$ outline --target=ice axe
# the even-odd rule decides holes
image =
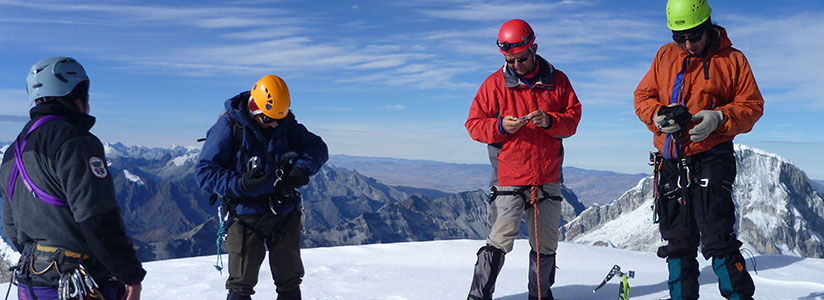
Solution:
[[[634,271],[622,272],[620,266],[614,265],[605,278],[594,290],[593,288],[593,294],[602,287],[610,280],[617,275],[621,277],[621,282],[619,285],[619,300],[629,300],[629,295],[630,287],[628,283],[628,278],[634,278],[635,273]]]

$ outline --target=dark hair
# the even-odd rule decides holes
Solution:
[[[87,79],[86,81],[79,82],[70,93],[66,95],[58,97],[43,97],[36,100],[35,101],[36,104],[41,104],[54,101],[56,100],[60,100],[68,102],[72,102],[79,99],[83,101],[84,103],[88,103],[89,97],[88,95],[90,83]]]

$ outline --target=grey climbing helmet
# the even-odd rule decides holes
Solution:
[[[62,97],[67,95],[73,91],[79,84],[89,79],[82,65],[72,58],[68,57],[50,57],[41,60],[34,64],[28,73],[26,81],[26,88],[29,100],[32,101],[46,97]]]

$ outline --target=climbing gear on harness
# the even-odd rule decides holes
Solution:
[[[540,247],[538,229],[538,216],[540,213],[539,209],[537,205],[539,201],[538,194],[538,186],[534,185],[531,188],[531,197],[530,204],[532,204],[534,209],[533,210],[534,215],[533,217],[533,221],[535,236],[535,244],[539,251],[535,251],[537,259],[536,270],[536,277],[538,296],[538,300],[541,300],[542,295],[540,271]]]
[[[217,215],[219,223],[216,242],[217,246],[217,261],[214,267],[222,274],[222,270],[224,265],[221,256],[222,252],[221,248],[226,239],[228,233],[228,229],[232,224],[237,223],[252,231],[262,239],[266,239],[266,236],[258,229],[256,225],[251,224],[237,217],[235,210],[236,205],[243,200],[232,197],[223,196],[223,204],[219,206]],[[301,198],[300,193],[292,188],[285,186],[284,179],[291,171],[296,160],[300,156],[295,152],[287,152],[281,156],[280,162],[275,172],[275,180],[274,185],[275,195],[259,198],[249,199],[251,202],[264,200],[268,202],[269,208],[273,215],[278,215],[276,208],[277,204],[281,204],[285,201],[293,201],[298,202]],[[249,159],[245,166],[250,170],[262,167],[258,156]],[[210,197],[210,203],[215,203],[218,196],[214,194]],[[259,222],[265,219],[264,216]]]
[[[508,191],[502,191],[498,190],[496,186],[490,186],[490,203],[494,202],[498,196],[514,195],[519,196],[523,199],[525,203],[531,203],[531,198],[526,198],[524,194],[526,190],[531,188],[531,186],[522,186],[518,187],[514,190]],[[563,197],[559,196],[545,194],[544,192],[544,196],[538,199],[537,203],[546,200],[563,201]],[[526,206],[525,209],[529,209]]]
[[[99,287],[95,281],[86,271],[86,270],[81,263],[72,271],[63,273],[60,278],[58,288],[59,300],[75,300],[96,299],[105,300],[105,299],[99,289]]]
[[[53,120],[60,119],[66,120],[66,117],[55,115],[47,115],[37,120],[22,137],[22,141],[18,138],[12,146],[14,152],[15,160],[11,174],[8,187],[8,200],[11,205],[14,193],[16,181],[19,175],[23,180],[25,186],[34,197],[54,206],[68,206],[68,202],[64,199],[53,196],[47,193],[35,185],[25,168],[22,157],[22,152],[26,145],[29,135],[36,129],[42,125]]]
[[[619,283],[619,300],[629,300],[630,287],[628,283],[628,278],[634,278],[636,272],[632,271],[622,272],[620,266],[614,265],[605,278],[594,290],[593,288],[593,293],[597,293],[595,292],[602,287],[610,280],[617,275],[621,277],[621,283]]]
[[[652,207],[653,215],[652,219],[654,224],[659,223],[659,218],[658,211],[660,204],[660,193],[659,189],[661,165],[663,161],[663,154],[657,151],[655,152],[650,151],[650,160],[649,165],[653,167],[653,203]]]

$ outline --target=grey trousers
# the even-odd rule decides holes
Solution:
[[[547,199],[538,203],[537,230],[537,236],[535,230],[535,216],[534,207],[525,204],[524,197],[530,197],[530,191],[527,189],[522,196],[516,195],[499,195],[489,205],[490,218],[493,225],[486,242],[491,245],[508,253],[512,251],[514,242],[520,230],[520,222],[523,214],[526,213],[526,222],[529,233],[529,242],[532,249],[539,252],[543,255],[550,255],[555,254],[557,248],[561,209],[561,201]],[[560,196],[560,183],[553,183],[541,186],[538,191],[539,198],[546,195],[553,196]],[[514,191],[520,187],[514,186],[496,186],[498,191]],[[541,245],[536,245],[536,235],[538,241]]]

